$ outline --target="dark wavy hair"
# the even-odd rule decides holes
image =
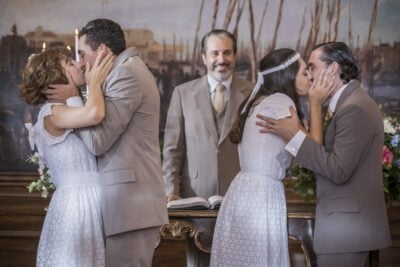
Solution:
[[[123,30],[119,24],[111,20],[105,19],[96,19],[91,21],[90,21],[83,27],[79,33],[79,37],[86,35],[86,42],[90,48],[94,51],[102,44],[104,44],[116,55],[118,55],[126,49],[126,44]]]
[[[201,44],[201,50],[203,54],[206,53],[207,45],[208,38],[211,36],[221,36],[219,35],[225,36],[231,39],[233,44],[233,51],[235,55],[237,51],[237,42],[235,36],[230,32],[226,30],[222,29],[214,29],[206,34],[202,39]]]
[[[33,105],[38,105],[45,102],[47,98],[43,91],[48,88],[50,84],[68,84],[68,80],[64,68],[61,64],[61,60],[72,60],[72,55],[71,51],[63,47],[58,47],[49,49],[38,54],[32,55],[25,67],[22,74],[22,84],[19,88],[20,95],[26,103]]]
[[[341,42],[326,42],[328,43],[317,44],[312,51],[320,49],[323,53],[319,60],[326,62],[327,66],[334,62],[338,63],[341,71],[340,78],[345,85],[349,82],[354,79],[359,79],[360,75],[360,71],[355,58],[351,50],[345,43]]]
[[[263,85],[255,96],[250,102],[243,114],[240,114],[242,109],[247,101],[248,98],[239,106],[239,114],[235,124],[231,131],[229,136],[232,143],[241,143],[243,132],[246,120],[254,104],[259,103],[258,99],[263,96],[267,96],[279,92],[284,94],[291,98],[295,104],[296,109],[300,120],[304,117],[301,111],[300,106],[299,98],[296,92],[295,80],[300,67],[299,61],[296,61],[283,70],[277,71],[263,76],[264,80],[264,84]],[[289,59],[291,57],[295,55],[296,51],[286,48],[282,48],[273,51],[265,56],[261,61],[259,65],[259,70],[260,72],[277,66]]]

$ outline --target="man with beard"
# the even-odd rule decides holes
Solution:
[[[238,113],[239,105],[244,101],[251,91],[253,84],[237,77],[233,73],[237,48],[236,40],[233,34],[224,30],[213,30],[204,36],[201,43],[202,47],[202,56],[203,62],[207,69],[207,75],[178,86],[174,90],[171,100],[165,129],[162,172],[166,185],[167,201],[196,196],[207,198],[213,195],[224,195],[230,183],[239,170],[239,163],[237,146],[231,143],[228,137],[229,133]],[[199,251],[194,255],[194,244],[189,240],[188,245],[188,266],[209,266],[209,255]]]

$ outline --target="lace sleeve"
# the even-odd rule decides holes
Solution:
[[[292,105],[295,109],[295,105],[291,98],[290,99],[287,95],[280,93],[276,93],[272,95],[271,95],[264,99],[261,103],[260,113],[265,116],[275,119],[281,119],[287,117],[291,115],[289,108]]]
[[[47,131],[44,126],[44,117],[52,115],[52,106],[55,105],[63,105],[60,103],[47,103],[42,106],[42,107],[38,115],[38,120],[37,125],[41,132],[43,132],[43,134],[44,138],[50,146],[51,145],[57,144],[63,142],[68,135],[69,133],[73,131],[73,129],[65,129],[64,133],[60,136],[54,136],[47,132]]]

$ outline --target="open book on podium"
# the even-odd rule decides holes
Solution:
[[[223,198],[222,196],[215,195],[206,199],[202,197],[192,197],[175,200],[169,201],[167,204],[167,208],[170,209],[215,209],[219,208],[219,207],[222,202]]]

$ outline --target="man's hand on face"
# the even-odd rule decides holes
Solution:
[[[72,78],[69,72],[67,72],[66,75],[68,79],[68,84],[53,84],[48,87],[44,92],[49,100],[51,101],[58,102],[62,102],[64,103],[69,97],[78,96],[79,96],[79,92],[77,86],[73,83]]]
[[[260,131],[262,133],[271,133],[276,135],[282,138],[286,142],[290,141],[299,130],[303,130],[298,117],[295,109],[291,105],[290,109],[291,117],[277,120],[258,114],[255,116],[260,120],[256,121],[256,125],[261,126]]]

